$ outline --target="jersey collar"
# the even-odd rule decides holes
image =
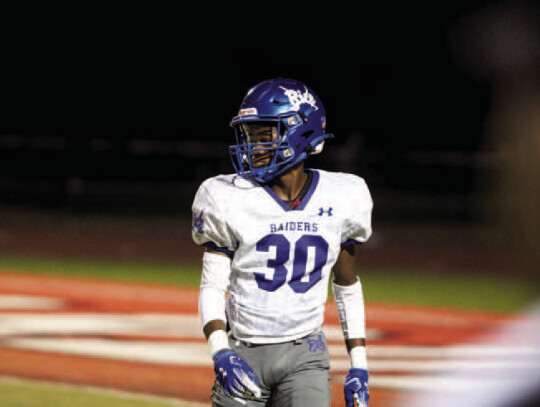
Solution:
[[[263,189],[269,194],[284,211],[303,210],[306,206],[311,198],[317,187],[319,180],[319,172],[315,170],[309,169],[305,170],[311,172],[312,176],[311,184],[305,194],[300,203],[293,210],[273,191],[271,187],[266,184],[262,185]]]

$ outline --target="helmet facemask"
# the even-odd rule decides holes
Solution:
[[[237,145],[230,147],[233,164],[237,173],[248,173],[259,182],[267,182],[283,171],[294,158],[295,154],[294,146],[289,145],[290,134],[302,121],[300,114],[290,114],[277,120],[261,121],[259,117],[255,120],[245,119],[234,124]]]

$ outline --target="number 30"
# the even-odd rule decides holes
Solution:
[[[322,279],[322,267],[327,263],[328,249],[328,244],[320,235],[304,235],[295,242],[294,250],[293,269],[291,279],[288,283],[291,288],[297,293],[305,293],[319,281]],[[254,273],[259,288],[268,291],[275,291],[286,283],[287,270],[284,264],[289,260],[290,254],[290,243],[284,235],[278,234],[272,234],[266,236],[259,241],[256,246],[256,250],[260,252],[268,252],[271,246],[276,247],[276,253],[275,258],[267,260],[267,267],[274,269],[274,274],[272,279],[267,279],[263,273]],[[309,281],[301,281],[302,277],[306,275],[306,265],[309,247],[315,248],[315,257],[314,268],[309,274]]]

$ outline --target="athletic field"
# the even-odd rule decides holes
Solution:
[[[114,234],[32,232],[32,251],[23,242],[29,237],[26,231],[11,231],[3,237],[5,251],[0,260],[0,405],[27,407],[98,406],[110,407],[129,406],[145,407],[209,405],[208,395],[213,379],[212,365],[197,314],[198,259],[200,255],[191,242],[155,237],[149,240],[130,233],[128,238]],[[401,246],[380,251],[387,256],[367,251],[358,266],[365,292],[370,376],[371,407],[395,406],[442,383],[436,379],[454,367],[491,369],[502,366],[508,370],[514,367],[498,346],[486,346],[484,340],[502,324],[511,320],[538,295],[538,286],[527,277],[504,273],[505,262],[499,258],[484,259],[484,267],[493,268],[493,274],[478,269],[481,255],[456,249],[445,262],[434,264],[442,252],[432,247],[429,255],[418,258]],[[342,382],[349,366],[335,307],[330,296],[324,329],[328,339],[332,370],[333,406],[342,406]],[[503,352],[518,351],[508,345]],[[138,256],[143,251],[154,255]]]

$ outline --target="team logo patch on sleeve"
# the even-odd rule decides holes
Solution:
[[[193,215],[192,226],[192,230],[196,231],[197,233],[202,234],[204,231],[204,218],[203,220],[204,208],[200,213],[198,216],[194,211]]]

